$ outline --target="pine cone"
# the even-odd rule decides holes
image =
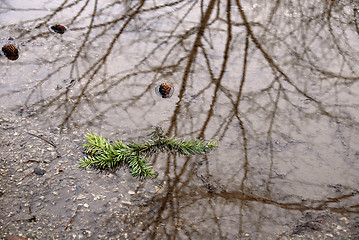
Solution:
[[[54,25],[53,24],[50,28],[55,32],[60,34],[64,34],[67,29],[65,26],[58,24]]]
[[[15,45],[11,44],[7,44],[2,47],[2,50],[5,56],[10,60],[17,60],[19,56],[19,51],[17,47]]]
[[[171,90],[172,88],[170,84],[166,82],[162,83],[161,83],[159,87],[159,90],[158,90],[161,95],[163,98],[167,98],[170,97]]]

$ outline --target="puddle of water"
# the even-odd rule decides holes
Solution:
[[[20,56],[16,61],[10,61],[1,55],[0,91],[1,111],[5,114],[12,112],[25,119],[39,131],[58,126],[67,137],[83,141],[81,134],[89,129],[110,138],[132,139],[144,135],[153,126],[161,126],[169,134],[187,138],[202,138],[219,141],[219,149],[207,156],[189,158],[161,155],[152,160],[159,175],[158,179],[147,182],[141,194],[128,193],[144,186],[125,175],[111,175],[111,179],[97,177],[89,184],[84,184],[88,195],[95,194],[91,211],[78,211],[84,223],[96,237],[118,237],[125,231],[128,237],[161,239],[165,237],[213,239],[246,237],[250,239],[275,238],[289,231],[303,212],[324,210],[357,214],[358,164],[358,75],[356,67],[358,60],[358,14],[355,5],[324,1],[303,1],[297,3],[250,1],[210,1],[202,5],[202,1],[175,1],[161,5],[152,1],[77,1],[73,2],[37,1],[38,9],[5,1],[1,8],[0,41],[3,45],[11,38],[19,46]],[[45,197],[49,201],[44,209],[56,215],[62,215],[60,209],[77,197],[55,182]],[[163,98],[155,92],[161,82],[170,82],[174,88],[171,98]],[[99,230],[95,219],[110,229],[112,219],[122,220],[127,228],[120,231]],[[51,24],[64,24],[68,29],[63,35],[48,30]],[[113,193],[109,189],[116,188],[119,181],[128,186]],[[84,177],[92,172],[78,173],[75,166],[72,174]],[[77,189],[74,180],[70,187]],[[71,215],[72,209],[68,208],[66,214]],[[71,160],[82,157],[80,153]],[[110,200],[121,196],[122,200]]]

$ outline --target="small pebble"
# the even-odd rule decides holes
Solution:
[[[328,233],[326,234],[324,235],[331,238],[335,237],[333,235],[333,234]]]
[[[346,217],[342,217],[338,219],[341,221],[342,221],[346,224],[350,223],[349,222],[347,218]]]
[[[86,196],[83,194],[81,194],[77,196],[77,200],[81,200],[86,199]]]
[[[120,202],[123,204],[127,205],[131,205],[133,204],[129,201],[126,201],[124,200]]]
[[[46,170],[41,169],[37,168],[35,168],[34,171],[35,174],[42,176],[46,173]]]

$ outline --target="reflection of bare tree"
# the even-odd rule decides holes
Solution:
[[[32,117],[54,114],[56,123],[62,127],[87,126],[99,124],[121,126],[123,122],[134,122],[133,128],[147,128],[151,125],[169,122],[167,134],[190,135],[200,138],[215,138],[220,140],[225,152],[219,153],[217,161],[208,157],[201,159],[169,157],[164,165],[156,158],[154,163],[163,167],[165,173],[159,177],[166,182],[165,192],[152,198],[151,207],[144,207],[143,221],[151,233],[138,231],[138,236],[148,235],[154,239],[166,235],[180,238],[195,233],[201,235],[205,225],[211,225],[217,237],[241,234],[247,229],[252,228],[261,233],[262,216],[282,217],[288,212],[328,209],[332,211],[359,213],[353,203],[358,192],[345,192],[341,195],[301,200],[299,194],[281,192],[276,186],[286,179],[286,175],[278,172],[288,157],[280,153],[283,149],[293,154],[303,149],[302,138],[310,145],[316,143],[303,134],[310,134],[309,126],[324,122],[334,123],[338,129],[349,126],[356,130],[357,88],[358,73],[356,67],[358,53],[355,49],[357,37],[357,9],[352,9],[348,15],[345,8],[350,8],[336,1],[272,1],[249,1],[229,0],[189,1],[181,0],[156,3],[152,1],[112,1],[105,4],[89,1],[64,1],[55,9],[42,17],[24,21],[15,38],[24,40],[23,52],[29,51],[38,57],[32,62],[24,62],[29,69],[44,65],[49,67],[33,85],[0,95],[3,99],[15,93],[25,93],[24,106],[33,108]],[[158,99],[152,97],[155,85],[160,80],[173,81],[176,91],[173,98],[159,106]],[[45,27],[62,17],[70,31],[57,40]],[[35,44],[59,44],[60,50],[48,48],[49,52],[37,53],[28,46]],[[1,11],[24,11],[7,4]],[[225,190],[213,184],[212,177],[218,180]],[[298,180],[296,186],[306,187],[306,183]],[[225,229],[236,225],[236,232]],[[48,91],[54,87],[58,85],[58,92]],[[190,212],[199,207],[195,217]],[[18,24],[0,27],[10,29]],[[342,151],[354,151],[350,146]],[[346,203],[342,207],[337,201]],[[249,217],[253,213],[258,219]]]

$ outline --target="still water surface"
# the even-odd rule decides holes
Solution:
[[[287,231],[307,211],[328,211],[358,214],[359,162],[358,116],[359,88],[358,84],[359,40],[359,5],[346,1],[280,1],[240,0],[120,1],[45,1],[4,1],[0,2],[0,43],[14,43],[19,48],[20,56],[14,62],[1,55],[0,87],[1,113],[11,112],[34,123],[38,131],[57,126],[65,136],[73,131],[81,134],[72,137],[80,140],[88,129],[109,138],[133,139],[145,134],[152,126],[160,126],[170,135],[187,138],[201,138],[218,141],[220,148],[206,156],[187,157],[160,155],[151,160],[159,175],[157,179],[145,183],[148,187],[160,186],[161,191],[146,194],[150,197],[137,212],[128,215],[128,235],[142,239],[236,239],[240,237],[274,239]],[[170,82],[175,89],[171,98],[162,98],[155,91],[161,82]],[[52,24],[62,24],[68,28],[63,35],[48,30]],[[109,187],[119,187],[116,182],[131,181],[130,177],[123,177],[121,172],[112,183],[104,182]],[[107,210],[105,204],[99,207],[109,219],[118,213]],[[89,229],[96,229],[97,224],[84,216],[83,220]],[[144,186],[140,181],[132,181],[129,189]],[[95,186],[87,190],[98,191]]]

